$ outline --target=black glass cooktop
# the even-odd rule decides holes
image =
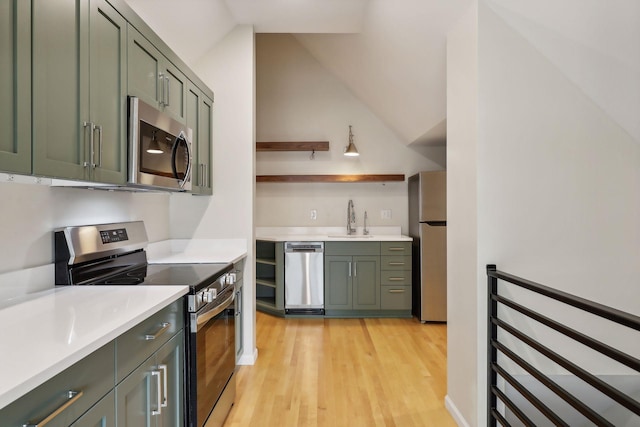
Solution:
[[[151,285],[155,286],[178,285],[185,285],[190,286],[192,292],[196,292],[207,286],[224,274],[232,269],[233,265],[226,263],[211,263],[209,264],[166,264],[148,265],[140,266],[110,277],[94,281],[91,285]]]

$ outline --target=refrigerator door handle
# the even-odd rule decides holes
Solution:
[[[447,225],[446,221],[423,221],[425,222],[421,222],[430,226],[445,226]]]

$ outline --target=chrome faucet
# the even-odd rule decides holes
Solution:
[[[369,233],[368,227],[367,226],[367,222],[368,218],[367,211],[365,211],[364,214],[364,220],[363,235],[368,235]]]
[[[349,200],[348,204],[347,215],[347,235],[351,235],[356,233],[356,222],[354,206],[352,200]]]

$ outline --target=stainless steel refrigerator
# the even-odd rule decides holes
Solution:
[[[446,171],[422,172],[410,177],[408,182],[409,202],[409,234],[413,239],[412,312],[421,322],[447,322],[447,278],[446,237]]]

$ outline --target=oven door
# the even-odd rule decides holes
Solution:
[[[197,313],[191,314],[190,327],[191,350],[194,356],[190,361],[195,365],[188,368],[196,368],[188,374],[192,383],[189,387],[191,391],[196,393],[195,399],[189,399],[189,405],[196,405],[189,408],[189,413],[196,418],[190,420],[190,425],[194,427],[203,427],[224,390],[235,369],[235,322],[234,307],[235,291],[233,285],[216,297],[216,301],[222,300],[222,303],[210,309],[206,306]]]

